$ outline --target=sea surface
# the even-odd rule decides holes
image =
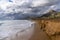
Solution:
[[[27,20],[3,20],[5,21],[0,21],[0,39],[4,39],[5,40],[4,38],[9,37],[12,35],[17,33],[20,32],[24,33],[24,31],[32,27],[33,28],[35,28],[31,25],[35,23],[32,22]]]

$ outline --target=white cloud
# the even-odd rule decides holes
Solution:
[[[12,2],[10,2],[8,0],[2,0],[0,1],[0,9],[2,9],[4,11],[4,13],[16,12],[15,11],[18,12],[24,9],[18,8],[18,6],[22,6],[22,5],[25,5],[29,3],[29,0],[12,0]],[[15,9],[13,10],[13,9]],[[14,11],[14,10],[16,10]]]
[[[38,6],[42,6],[44,4],[48,3],[48,0],[34,0],[32,3],[33,8],[35,5],[35,7]]]
[[[33,8],[34,7],[38,6],[42,6],[51,4],[52,5],[59,1],[60,0],[34,0],[32,3]]]
[[[30,13],[31,12],[31,15],[33,12],[32,11],[33,9],[32,8],[28,8],[28,6],[31,6],[31,7],[38,7],[38,6],[42,6],[42,8],[40,7],[39,8],[41,8],[41,9],[39,9],[40,10],[39,13],[36,13],[36,14],[41,14],[41,13],[47,12],[47,10],[50,10],[51,7],[53,9],[52,5],[55,5],[55,3],[59,2],[60,0],[54,0],[52,1],[52,0],[12,0],[12,2],[9,2],[8,0],[0,0],[0,13],[4,13],[4,15],[9,13],[19,13],[19,12],[23,12],[23,15],[24,13]],[[36,10],[36,9],[35,9]],[[38,10],[38,9],[37,9]],[[0,14],[1,15],[1,14]]]

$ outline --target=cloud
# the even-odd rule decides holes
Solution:
[[[1,16],[5,18],[5,17],[9,19],[10,18],[10,19],[16,17],[13,15],[14,17],[9,17],[6,15],[11,14],[12,16],[12,14],[16,13],[19,14],[20,12],[20,16],[18,17],[25,17],[25,16],[21,14],[26,14],[27,17],[29,15],[30,17],[30,15],[37,16],[38,16],[46,12],[48,12],[46,11],[54,8],[51,6],[55,6],[54,5],[59,3],[60,0],[52,0],[54,1],[50,0],[17,0],[19,1],[15,0],[0,0],[0,16],[1,14],[0,19],[1,17]],[[16,16],[18,16],[17,14]],[[3,13],[3,14],[2,15],[2,13]],[[28,15],[27,15],[27,14],[28,14]]]
[[[22,10],[20,7],[18,8],[18,6],[26,6],[27,7],[28,5],[31,5],[32,7],[37,7],[37,6],[44,6],[44,5],[48,5],[51,4],[52,5],[54,3],[55,4],[58,0],[54,0],[53,2],[52,0],[18,0],[18,1],[17,0],[2,0],[0,1],[0,9],[1,9],[7,12],[11,11],[10,12],[13,11],[13,12],[16,12],[13,9],[15,9],[17,11],[17,10],[19,11]],[[21,9],[19,10],[19,9]],[[10,11],[10,10],[12,10]],[[27,6],[26,5],[27,5]],[[17,8],[18,8],[18,9]],[[8,10],[9,10],[9,11]]]

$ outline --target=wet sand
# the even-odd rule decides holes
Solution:
[[[51,40],[49,36],[41,29],[40,28],[40,21],[38,20],[33,20],[36,22],[35,31],[33,35],[30,39],[31,40]]]

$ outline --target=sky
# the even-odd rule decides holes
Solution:
[[[28,17],[28,16],[40,16],[41,14],[44,14],[47,13],[49,10],[54,9],[54,10],[57,10],[60,9],[59,5],[60,6],[60,0],[53,0],[53,1],[52,0],[19,0],[17,1],[17,0],[0,0],[0,19],[3,19],[4,16],[4,19],[15,19],[15,18],[19,18],[20,17],[20,18]],[[9,15],[9,14],[13,16],[9,16],[9,17],[7,15]],[[15,15],[12,15],[12,14],[15,14]],[[19,16],[17,14],[19,14]],[[25,16],[26,14],[27,16]],[[17,15],[18,17],[16,17]],[[14,13],[17,13],[17,14]],[[20,13],[20,14],[19,13]],[[24,15],[23,14],[24,14]],[[6,17],[6,18],[5,17]]]
[[[7,12],[8,8],[11,10],[13,9],[11,8],[17,9],[16,6],[19,7],[17,6],[22,6],[23,4],[23,6],[27,5],[28,7],[28,4],[32,7],[44,6],[49,5],[54,5],[58,3],[60,1],[58,0],[53,0],[55,1],[49,0],[17,0],[19,1],[15,0],[0,0],[0,9],[1,9],[5,11],[5,9],[7,13],[8,11]],[[13,7],[14,5],[15,7],[16,8]]]

